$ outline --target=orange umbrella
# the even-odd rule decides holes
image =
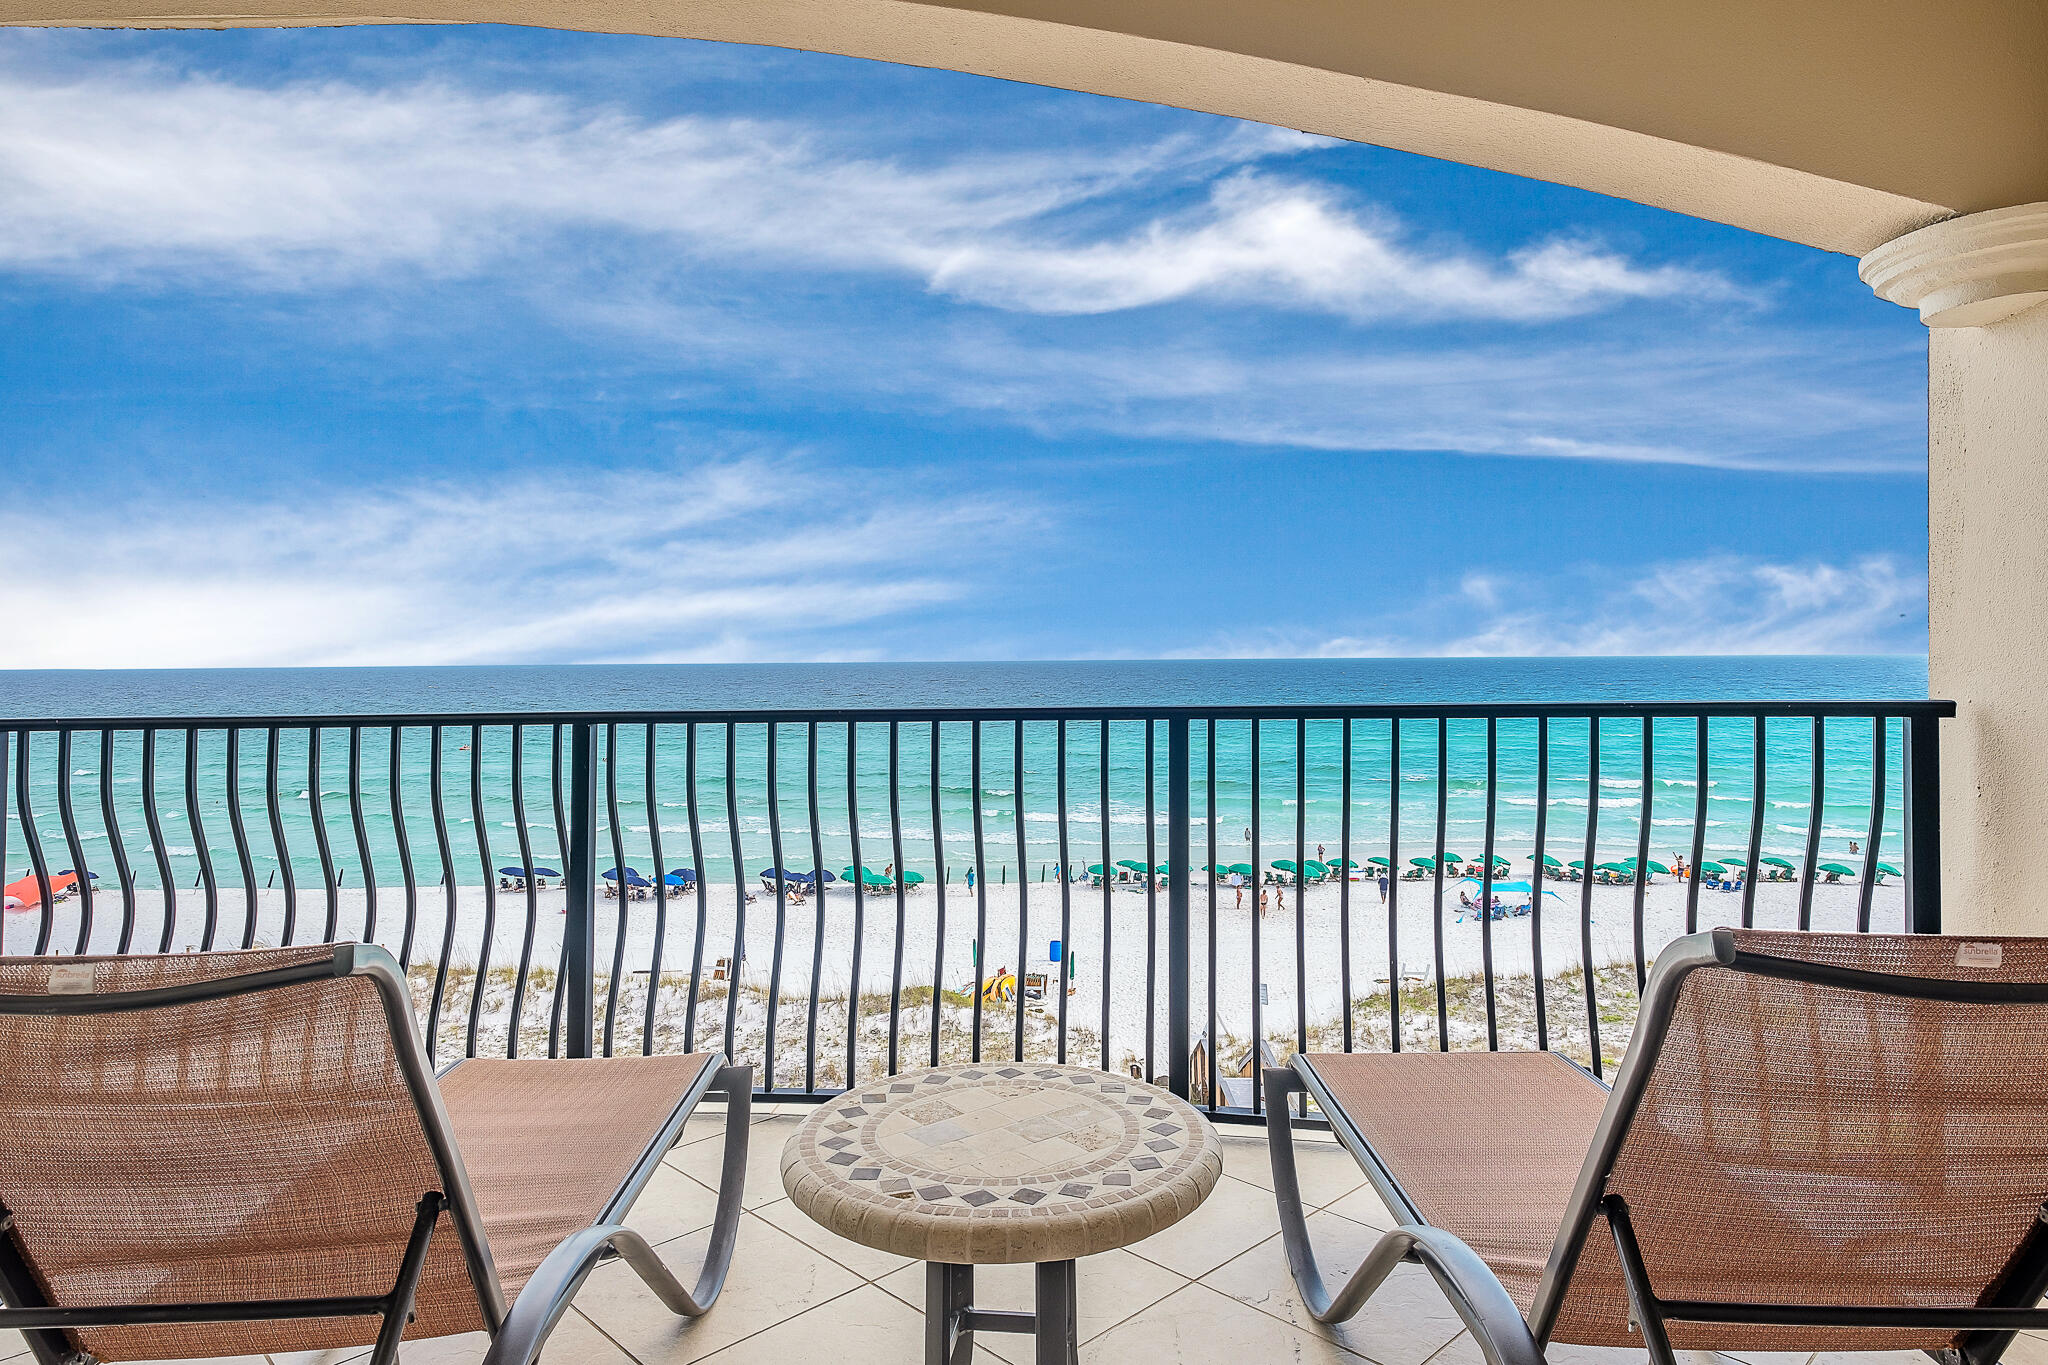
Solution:
[[[34,876],[30,875],[6,886],[0,895],[19,899],[21,909],[33,908],[41,903],[40,885]],[[74,872],[50,876],[49,883],[52,896],[77,884],[78,878]]]

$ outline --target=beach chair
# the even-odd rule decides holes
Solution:
[[[0,959],[0,1298],[0,1328],[21,1329],[40,1365],[373,1348],[373,1365],[392,1365],[401,1340],[487,1332],[487,1365],[529,1365],[595,1265],[616,1253],[674,1313],[696,1317],[719,1297],[739,1226],[752,1074],[715,1054],[563,1060],[463,1059],[436,1078],[418,1039],[406,982],[392,956],[376,946],[347,944],[164,956]],[[623,1219],[708,1091],[726,1100],[722,1181],[700,1279],[686,1288]]]
[[[1349,1320],[1402,1261],[1427,1266],[1493,1365],[1539,1365],[1550,1343],[1646,1348],[1654,1365],[1672,1365],[1675,1352],[1924,1350],[1956,1365],[1997,1362],[2016,1330],[2048,1327],[2048,1247],[2048,1077],[2035,1062],[2048,1046],[2048,940],[1716,930],[1679,939],[1660,954],[1612,1092],[1557,1053],[1311,1054],[1264,1073],[1274,1185],[1289,1264],[1308,1311],[1325,1324]],[[1305,1089],[1397,1220],[1334,1296],[1325,1286],[1310,1245],[1290,1139],[1289,1104]]]

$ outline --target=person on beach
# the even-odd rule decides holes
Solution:
[[[1241,911],[1243,907],[1243,894],[1244,880],[1242,874],[1232,871],[1228,877],[1228,885],[1234,890],[1236,899],[1235,908]]]
[[[1383,869],[1377,879],[1379,892],[1383,906],[1387,903],[1389,894],[1389,885],[1390,879],[1387,871]]]
[[[970,866],[966,871],[966,888],[972,892],[975,884],[975,870]]]

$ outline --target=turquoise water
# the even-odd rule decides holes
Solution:
[[[0,673],[0,715],[8,718],[662,709],[1460,703],[1926,696],[1925,661],[1914,657],[1417,660],[51,672]],[[1038,879],[1057,863],[1063,810],[1073,866],[1103,860],[1105,767],[1109,859],[1166,859],[1166,728],[1153,725],[1150,802],[1144,721],[1111,723],[1105,764],[1099,726],[1068,724],[1065,799],[1059,794],[1059,733],[1051,722],[1023,726],[1021,761],[1009,722],[982,726],[978,781],[970,725],[942,725],[935,773],[929,724],[900,725],[894,785],[904,867],[958,882],[974,860],[974,812],[979,793],[985,877]],[[846,724],[819,725],[815,811],[805,726],[778,727],[771,822],[767,726],[698,726],[693,792],[685,726],[640,727],[618,726],[617,832],[627,865],[651,873],[657,836],[663,865],[731,879],[735,836],[744,873],[771,867],[777,825],[787,869],[811,868],[813,828],[827,869],[852,861]],[[1451,720],[1444,772],[1438,773],[1435,725],[1406,723],[1397,777],[1387,722],[1354,722],[1348,756],[1339,722],[1309,721],[1298,756],[1293,721],[1262,724],[1256,780],[1261,863],[1294,856],[1296,842],[1340,856],[1348,757],[1352,858],[1388,853],[1390,815],[1399,800],[1401,858],[1432,851],[1441,783],[1447,848],[1476,857],[1487,818],[1486,721]],[[184,733],[159,736],[154,788],[173,882],[194,885],[203,841],[222,886],[244,885],[231,819],[240,811],[256,885],[321,885],[320,830],[345,888],[365,880],[348,793],[348,732],[324,730],[316,769],[305,729],[283,729],[277,749],[278,836],[272,835],[265,731],[244,730],[232,783],[224,730],[199,732],[196,811],[186,805]],[[1646,813],[1641,722],[1603,722],[1595,787],[1586,721],[1551,722],[1546,847],[1565,861],[1581,856],[1589,813],[1598,810],[1596,861],[1633,854],[1647,812],[1654,859],[1688,851],[1698,796],[1695,721],[1657,721]],[[110,889],[116,870],[105,805],[142,889],[161,884],[145,814],[140,732],[127,730],[103,756],[97,732],[78,735],[65,762],[47,733],[31,742],[27,797],[51,869],[74,865],[58,799],[69,784],[79,855]],[[1764,850],[1798,860],[1812,819],[1812,723],[1796,719],[1768,723],[1766,786],[1753,791],[1751,721],[1714,721],[1707,740],[1706,846],[1710,853],[1746,849],[1754,799],[1765,801]],[[458,727],[442,732],[442,810],[455,880],[477,884],[491,867],[520,862],[510,726]],[[1250,724],[1193,726],[1195,862],[1208,862],[1208,778],[1213,748],[1217,859],[1249,862],[1254,780]],[[1839,719],[1827,725],[1820,818],[1823,862],[1866,840],[1874,792],[1872,723]],[[1525,871],[1538,804],[1536,721],[1501,720],[1497,729],[1496,848]],[[430,731],[408,726],[399,737],[398,799],[416,883],[435,884],[444,876],[432,796]],[[891,842],[889,726],[858,724],[852,791],[864,864],[898,863]],[[380,886],[400,881],[387,728],[362,734],[362,833]],[[550,787],[552,728],[536,726],[524,738],[524,816],[533,862],[562,867]],[[1886,739],[1883,848],[1901,847],[1903,730],[1893,721]],[[18,800],[20,748],[9,743],[3,865],[10,880],[29,870]],[[610,820],[599,831],[600,866],[613,863]]]

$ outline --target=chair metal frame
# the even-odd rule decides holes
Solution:
[[[1964,1306],[1830,1305],[1665,1299],[1656,1294],[1625,1201],[1605,1187],[1645,1093],[1673,1019],[1684,978],[1697,969],[1715,967],[1840,989],[1926,1001],[2048,1005],[2048,983],[1954,980],[1867,971],[1738,950],[1731,930],[1719,929],[1679,938],[1660,955],[1641,999],[1636,1033],[1614,1081],[1528,1314],[1524,1316],[1490,1267],[1457,1236],[1428,1222],[1304,1057],[1264,1073],[1270,1156],[1281,1228],[1292,1277],[1315,1320],[1336,1325],[1353,1317],[1399,1263],[1419,1263],[1430,1271],[1492,1365],[1540,1365],[1595,1217],[1608,1216],[1636,1327],[1654,1365],[1677,1365],[1665,1326],[1672,1321],[1773,1326],[1953,1329],[1963,1334],[1959,1347],[1932,1355],[1955,1358],[1950,1365],[1994,1365],[2019,1330],[2048,1327],[2048,1308],[2037,1307],[2048,1290],[2048,1204],[1978,1304]],[[1311,1245],[1293,1152],[1289,1110],[1293,1095],[1310,1094],[1397,1221],[1334,1295],[1327,1289]]]
[[[31,995],[0,993],[0,1015],[85,1016],[172,1007],[350,976],[365,977],[378,993],[400,1069],[444,1188],[421,1192],[414,1224],[389,1292],[383,1295],[193,1303],[60,1306],[48,1304],[15,1238],[13,1215],[0,1208],[0,1328],[21,1329],[39,1365],[85,1365],[95,1359],[67,1334],[74,1329],[377,1316],[381,1321],[370,1365],[394,1365],[435,1229],[445,1211],[458,1239],[490,1343],[484,1365],[530,1365],[592,1269],[614,1256],[625,1261],[673,1313],[700,1317],[717,1301],[729,1269],[740,1223],[751,1117],[752,1069],[716,1055],[702,1070],[592,1225],[568,1237],[547,1256],[509,1306],[499,1283],[482,1219],[436,1079],[418,1036],[405,978],[389,952],[374,944],[337,944],[330,958],[145,990]],[[709,1243],[697,1283],[685,1287],[647,1242],[622,1222],[704,1095],[717,1090],[727,1103],[720,1183]]]

